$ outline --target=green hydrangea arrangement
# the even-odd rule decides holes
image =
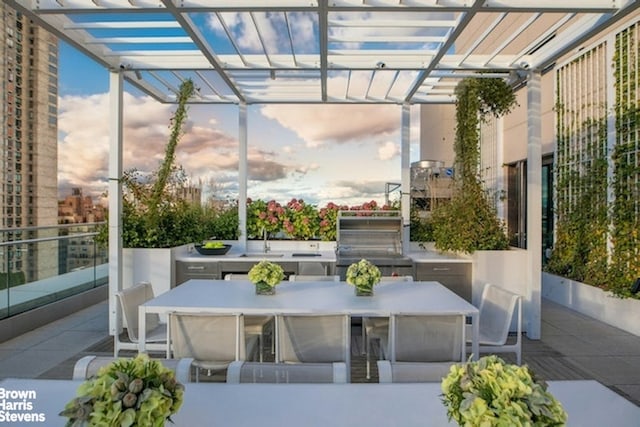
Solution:
[[[262,286],[272,289],[284,279],[284,270],[280,265],[266,260],[262,260],[251,268],[248,274],[250,281],[258,287]]]
[[[346,273],[346,282],[356,287],[357,292],[364,294],[371,294],[373,290],[373,286],[380,282],[381,274],[379,268],[366,259],[361,259],[360,261],[349,266]]]
[[[66,424],[67,427],[99,426],[104,427],[163,427],[166,421],[171,421],[170,417],[180,409],[183,401],[184,386],[176,381],[174,372],[164,366],[158,361],[150,359],[146,354],[140,354],[135,358],[118,360],[101,368],[95,377],[90,378],[78,387],[77,396],[68,403],[60,415],[69,418]]]
[[[567,419],[567,415],[560,403],[548,391],[544,381],[536,379],[528,367],[508,364],[495,355],[490,355],[473,362],[452,366],[449,373],[442,381],[443,402],[447,408],[448,417],[462,426],[483,426],[487,427],[500,426],[565,426]]]

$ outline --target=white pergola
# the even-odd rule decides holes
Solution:
[[[526,297],[532,330],[527,331],[530,338],[539,337],[541,246],[541,194],[540,75],[561,56],[571,52],[594,35],[639,8],[634,0],[221,0],[6,0],[9,5],[28,15],[39,24],[111,71],[111,135],[109,177],[110,210],[110,294],[122,286],[122,247],[120,238],[122,155],[122,102],[123,80],[162,103],[174,103],[180,82],[191,78],[199,89],[192,102],[203,104],[234,104],[239,106],[240,228],[245,232],[247,184],[247,104],[291,104],[354,103],[402,105],[402,207],[406,225],[409,220],[409,109],[412,104],[455,103],[454,90],[459,80],[468,77],[501,77],[514,84],[527,81],[528,135],[528,197],[527,228],[530,283]]]

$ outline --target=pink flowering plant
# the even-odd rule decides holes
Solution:
[[[284,218],[286,213],[285,208],[279,203],[274,200],[266,202],[262,200],[257,200],[247,199],[247,236],[259,239],[263,237],[263,233],[266,232],[270,236],[282,231]]]
[[[283,226],[285,233],[295,239],[308,240],[317,236],[319,231],[319,224],[320,222],[317,209],[312,205],[307,204],[301,199],[294,199],[287,203],[285,217],[283,221]]]
[[[340,206],[330,201],[325,207],[319,210],[319,234],[322,241],[329,241],[336,240],[337,236],[337,231],[336,227],[338,211],[348,209],[348,206]]]
[[[337,224],[338,211],[352,211],[353,215],[360,216],[372,215],[371,211],[397,209],[399,207],[386,205],[381,207],[377,202],[373,201],[354,206],[340,205],[330,202],[324,207],[318,208],[314,205],[308,204],[301,199],[293,198],[284,206],[274,200],[267,201],[247,199],[247,233],[249,238],[262,239],[266,230],[267,237],[272,238],[277,235],[281,237],[306,240],[313,239],[320,239],[324,241],[336,240]]]

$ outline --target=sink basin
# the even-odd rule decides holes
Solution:
[[[282,253],[269,253],[258,252],[254,253],[245,253],[239,256],[241,257],[254,258],[265,258],[263,259],[270,258],[279,258],[284,256],[284,254]]]

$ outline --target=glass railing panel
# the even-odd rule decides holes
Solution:
[[[53,227],[33,227],[22,229],[10,229],[0,230],[1,241],[0,246],[0,318],[6,318],[68,297],[108,283],[108,251],[98,246],[94,241],[97,224],[76,224]]]

